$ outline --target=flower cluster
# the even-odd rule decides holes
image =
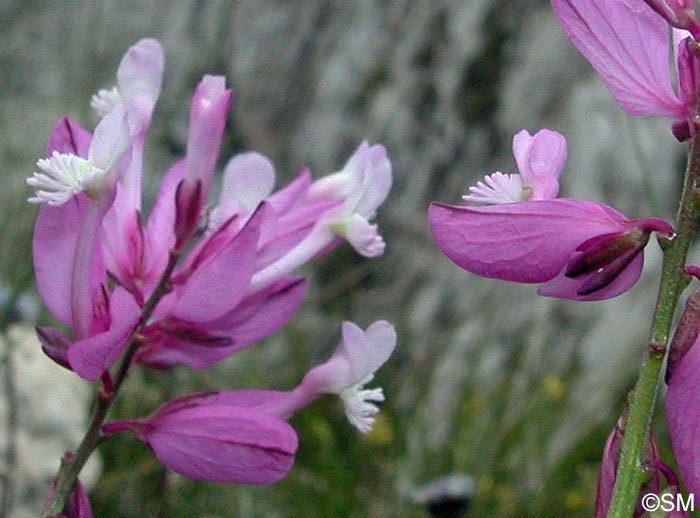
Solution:
[[[146,219],[143,215],[141,189],[144,146],[153,111],[161,89],[164,62],[163,51],[157,40],[143,39],[130,48],[119,65],[116,88],[95,94],[91,104],[101,119],[92,133],[67,117],[58,122],[49,140],[47,158],[37,161],[37,172],[26,182],[36,190],[29,202],[41,204],[33,238],[33,254],[38,290],[47,308],[71,333],[48,327],[38,328],[44,352],[54,360],[89,381],[101,380],[107,394],[121,383],[123,372],[109,373],[116,361],[161,368],[182,364],[195,368],[208,367],[275,332],[293,316],[306,293],[306,280],[293,274],[298,267],[347,240],[363,257],[381,256],[385,244],[372,220],[391,187],[391,165],[384,147],[363,142],[339,171],[315,181],[305,169],[287,187],[274,191],[275,173],[270,160],[254,151],[233,156],[225,166],[220,198],[208,209],[207,200],[218,159],[232,94],[221,76],[203,76],[191,102],[186,156],[172,166],[163,179],[153,207]],[[343,324],[343,340],[330,361],[310,371],[302,383],[290,393],[248,391],[186,396],[166,404],[148,418],[105,425],[105,434],[130,429],[146,442],[165,465],[191,478],[248,484],[268,484],[282,478],[291,467],[298,438],[285,419],[324,393],[340,394],[351,422],[362,432],[369,432],[383,392],[361,388],[390,355],[397,341],[392,326],[381,320],[363,331],[352,323]]]

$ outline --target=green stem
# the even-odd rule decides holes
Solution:
[[[700,133],[696,132],[690,147],[683,190],[676,225],[676,236],[665,249],[659,292],[647,349],[634,390],[630,395],[628,419],[622,444],[614,491],[607,518],[628,518],[632,517],[645,476],[642,457],[648,435],[674,316],[680,295],[687,283],[684,268],[689,247],[695,233],[700,211]]]
[[[140,322],[129,341],[129,345],[118,367],[110,390],[100,390],[97,395],[97,399],[88,428],[82,440],[74,454],[67,453],[62,459],[60,467],[56,477],[55,490],[51,500],[45,507],[41,518],[52,518],[62,513],[78,478],[80,472],[91,455],[99,445],[102,439],[101,429],[115,399],[127,374],[135,353],[142,344],[141,331],[148,321],[153,311],[162,297],[169,292],[170,278],[181,253],[177,250],[171,250],[167,266],[160,278],[157,286],[142,309],[142,314]]]

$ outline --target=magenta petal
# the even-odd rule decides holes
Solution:
[[[71,367],[79,376],[88,381],[97,381],[111,364],[117,360],[128,344],[128,340],[134,328],[116,328],[76,342],[68,351],[68,357]]]
[[[47,156],[51,156],[52,152],[56,151],[60,153],[71,153],[83,158],[87,158],[92,135],[89,131],[68,117],[64,117],[55,126],[49,138],[47,148]]]
[[[60,331],[51,327],[37,326],[36,330],[38,338],[42,347],[44,353],[55,362],[65,368],[70,369],[67,352],[72,344],[70,340]]]
[[[263,204],[240,232],[214,256],[207,259],[191,274],[181,289],[177,292],[178,296],[172,310],[172,316],[194,323],[211,321],[221,317],[233,309],[244,296],[253,273],[259,235],[260,222],[267,210]]]
[[[692,348],[675,364],[672,376],[669,381],[666,396],[666,417],[671,441],[681,477],[689,494],[700,494],[700,450],[698,446],[700,442],[700,375],[700,347],[697,341]]]
[[[70,327],[74,324],[70,305],[75,254],[81,223],[81,209],[79,205],[79,197],[75,197],[59,207],[44,205],[40,208],[34,231],[32,253],[38,291],[47,308],[58,320]]]
[[[229,331],[239,349],[272,334],[293,317],[306,294],[307,284],[305,279],[301,278],[284,279],[261,291],[245,298],[241,302],[231,313],[211,323],[214,328]]]
[[[140,309],[135,303],[130,294],[121,288],[117,288],[110,299],[110,311],[112,322],[112,326],[109,330],[78,341],[69,349],[67,354],[71,368],[84,379],[95,382],[119,357],[128,344],[129,340],[140,320]]]
[[[669,60],[668,27],[665,21],[642,1],[626,0],[551,0],[554,12],[570,40],[595,68],[619,104],[631,115],[660,115],[678,119],[684,118],[686,113],[685,106],[671,88]]]
[[[281,419],[245,408],[220,405],[185,406],[178,402],[172,412],[164,408],[155,413],[145,426],[133,426],[134,430],[152,449],[161,463],[170,469],[188,478],[218,482],[259,485],[273,483],[284,477],[291,468],[298,443],[296,434],[292,427]]]
[[[293,317],[306,293],[306,281],[300,277],[283,280],[262,291],[246,297],[228,314],[219,319],[206,323],[203,327],[210,330],[213,337],[227,337],[227,343],[220,340],[202,341],[188,340],[184,334],[177,335],[172,333],[165,334],[156,342],[139,352],[138,362],[151,366],[167,368],[179,363],[198,369],[206,368],[234,354],[244,348],[275,332]]]
[[[536,283],[549,281],[557,276],[581,243],[597,235],[624,231],[627,220],[608,206],[592,202],[561,198],[562,199],[533,201],[478,207],[461,207],[432,203],[429,210],[429,221],[433,235],[438,246],[445,255],[461,267],[473,273],[486,277],[519,282]]]

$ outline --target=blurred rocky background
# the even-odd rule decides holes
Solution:
[[[630,119],[621,112],[588,64],[567,41],[544,0],[190,0],[62,0],[58,1],[2,0],[0,8],[0,158],[3,174],[0,204],[0,281],[18,292],[31,286],[29,241],[36,209],[24,202],[30,191],[23,183],[43,151],[50,128],[66,113],[90,128],[95,121],[87,102],[98,88],[111,87],[121,54],[140,37],[157,37],[166,49],[166,78],[148,144],[146,173],[154,188],[169,164],[185,150],[188,103],[195,85],[204,73],[225,74],[235,92],[222,161],[237,151],[258,150],[273,159],[283,185],[304,165],[318,175],[338,169],[362,138],[385,144],[395,167],[395,186],[378,219],[389,247],[382,259],[362,260],[345,246],[308,269],[313,288],[298,317],[279,335],[207,371],[144,372],[131,379],[117,412],[132,417],[142,415],[173,394],[221,388],[291,388],[309,367],[332,352],[343,318],[364,326],[381,317],[397,324],[400,340],[396,355],[377,377],[389,397],[374,432],[360,438],[344,420],[337,400],[321,401],[292,420],[302,439],[297,463],[287,480],[268,488],[245,488],[192,482],[164,471],[141,444],[128,438],[111,440],[102,451],[104,469],[91,494],[97,517],[186,516],[344,517],[427,516],[418,488],[449,474],[467,475],[474,481],[470,516],[515,517],[591,516],[600,453],[606,436],[618,416],[639,364],[654,303],[660,256],[651,245],[643,281],[619,299],[600,303],[577,303],[538,298],[534,288],[480,279],[454,267],[432,245],[425,214],[430,200],[458,203],[467,187],[494,169],[512,173],[511,136],[521,129],[553,128],[568,137],[570,158],[562,179],[562,195],[608,202],[630,217],[673,217],[683,163],[683,148],[671,138],[668,120]],[[55,419],[56,426],[43,426],[46,437],[71,426],[90,406],[83,386],[58,409],[46,408],[46,395],[56,391],[48,360],[39,368],[13,361],[17,383],[31,388],[16,407],[18,431],[3,423],[0,439],[2,476],[13,479],[12,517],[43,499],[42,489],[28,491],[22,467],[41,461],[54,470],[59,458],[30,447],[12,460],[7,448],[36,420]],[[38,347],[30,332],[14,331],[29,349]],[[6,377],[9,351],[6,347],[0,375]],[[4,326],[30,328],[27,319]]]

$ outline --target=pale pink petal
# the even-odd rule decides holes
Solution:
[[[631,115],[660,115],[678,119],[686,118],[686,108],[673,91],[670,79],[668,29],[666,22],[641,0],[551,0],[554,12],[570,40],[595,68],[619,104]]]
[[[231,158],[225,168],[219,203],[212,213],[211,220],[211,227],[215,228],[236,214],[253,211],[258,204],[270,195],[274,186],[275,178],[274,168],[269,159],[258,153],[251,152],[237,155]]]
[[[361,255],[369,258],[378,257],[384,253],[386,245],[382,237],[378,231],[378,225],[369,223],[364,217],[358,214],[353,214],[346,222],[345,236],[349,244]]]
[[[376,372],[388,359],[394,351],[397,339],[395,331],[392,325],[385,321],[374,322],[365,332],[356,325],[350,322],[343,322],[342,331],[342,340],[328,361],[314,368],[307,373],[302,383],[303,387],[314,392],[339,394],[348,388],[364,382]]]
[[[96,127],[93,135],[88,154],[88,159],[103,171],[107,172],[115,166],[121,159],[130,144],[131,132],[128,121],[128,111],[123,107],[117,107],[104,117]]]
[[[529,200],[555,199],[559,190],[558,179],[566,163],[567,155],[567,147],[565,137],[554,131],[543,129],[532,136],[524,129],[513,137],[513,152],[522,181],[524,187],[529,187],[532,191]]]
[[[308,190],[311,184],[311,176],[308,169],[303,169],[295,179],[286,186],[272,194],[268,199],[271,206],[279,213],[286,213],[304,203],[306,199]]]
[[[151,111],[157,100],[161,89],[164,64],[164,57],[163,48],[157,40],[149,38],[144,38],[128,49],[121,61],[117,73],[117,81],[120,94],[128,101],[132,100],[137,97],[141,98],[141,102],[147,103]]]

